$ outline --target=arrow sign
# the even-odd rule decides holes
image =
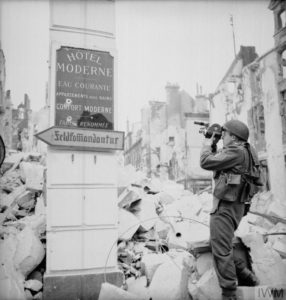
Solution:
[[[66,148],[74,148],[80,150],[124,150],[124,132],[118,131],[86,129],[87,128],[76,128],[60,127],[54,126],[36,134],[35,137],[46,143],[51,146],[54,146]]]

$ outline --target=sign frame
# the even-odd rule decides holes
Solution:
[[[52,125],[62,127],[85,128],[97,130],[114,130],[115,126],[115,101],[114,97],[115,93],[114,74],[114,56],[108,51],[79,47],[68,45],[60,45],[55,51],[55,74],[54,91],[55,95],[54,102],[54,121]],[[108,90],[99,90],[104,87]]]
[[[88,128],[67,127],[53,126],[35,134],[35,137],[45,143],[52,147],[61,148],[59,149],[68,150],[95,151],[111,151],[124,150],[125,142],[125,131],[103,130],[96,130]],[[115,141],[111,143],[112,139],[121,139],[121,144],[117,147],[109,147],[99,146],[101,144],[94,143],[98,146],[92,145],[90,138],[93,140],[108,141],[113,145]],[[90,141],[84,141],[85,136]],[[81,139],[81,141],[73,140],[75,139]],[[53,140],[53,138],[57,138],[57,140]],[[87,145],[83,145],[84,142]],[[84,132],[86,134],[84,137]]]

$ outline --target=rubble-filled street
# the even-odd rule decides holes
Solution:
[[[220,290],[216,274],[214,270],[209,242],[209,214],[212,203],[212,195],[207,192],[193,194],[181,185],[162,177],[149,179],[129,166],[119,171],[118,203],[119,225],[117,246],[118,260],[118,268],[124,273],[124,284],[120,288],[106,282],[102,286],[99,299],[168,299],[172,300],[189,299],[220,299]],[[1,255],[1,273],[0,282],[1,299],[42,299],[43,285],[43,276],[46,268],[45,261],[46,236],[45,157],[37,153],[29,153],[17,152],[7,157],[1,169],[0,185],[1,189],[1,239],[0,243]],[[253,282],[248,280],[238,272],[239,290],[243,299],[252,299],[261,286],[264,291],[275,288],[278,292],[285,287],[286,261],[286,221],[280,206],[269,190],[255,195],[248,213],[242,220],[233,242],[234,256],[241,260],[247,270],[255,274],[258,280],[255,287]]]
[[[124,289],[126,293],[106,283],[101,290],[100,299],[196,299],[201,300],[212,299],[221,299],[221,293],[213,266],[209,242],[209,213],[211,209],[212,197],[210,193],[193,194],[172,181],[156,179],[149,181],[145,178],[139,178],[129,170],[131,179],[120,192],[118,202],[120,214],[118,248],[118,265],[124,271],[125,280]],[[274,288],[278,291],[285,291],[286,257],[286,221],[279,205],[269,190],[258,194],[253,199],[250,210],[242,220],[233,242],[234,256],[242,261],[247,269],[255,274],[258,280],[257,282],[250,281],[237,271],[239,285],[238,292],[242,299],[253,299],[261,287],[269,299],[273,299],[266,292]]]
[[[245,1],[188,1],[78,0],[62,1],[0,0],[0,300],[270,300],[286,300],[286,0]]]
[[[0,186],[0,207],[1,211],[0,216],[0,232],[1,236],[0,245],[0,257],[1,263],[0,274],[0,299],[42,299],[43,281],[43,276],[46,268],[45,261],[46,237],[46,230],[45,197],[43,192],[45,163],[43,156],[38,153],[28,153],[18,152],[6,157],[1,169]]]

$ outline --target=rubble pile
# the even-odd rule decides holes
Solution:
[[[43,276],[45,269],[46,235],[46,225],[45,204],[43,194],[45,162],[43,157],[37,153],[26,153],[18,152],[6,157],[1,169],[0,182],[0,259],[1,263],[0,272],[0,299],[42,299],[43,281]]]
[[[99,299],[107,299],[106,295],[119,299],[131,299],[127,297],[135,299],[191,299],[188,287],[191,276],[197,279],[197,262],[195,250],[199,248],[209,248],[209,217],[212,195],[207,192],[197,196],[188,191],[181,185],[165,179],[156,178],[150,181],[141,174],[129,176],[121,174],[120,181],[120,188],[118,193],[119,221],[118,256],[118,266],[124,272],[125,282],[123,288],[128,294],[120,298],[117,289],[113,287],[109,290],[109,285],[103,285]],[[208,271],[208,267],[203,266],[203,262],[199,264],[200,272]],[[209,268],[213,267],[209,262]]]
[[[118,265],[124,274],[125,282],[121,288],[129,294],[120,298],[118,290],[115,294],[105,285],[99,299],[105,299],[105,292],[112,299],[111,295],[118,299],[162,299],[221,299],[221,291],[214,268],[209,241],[209,215],[212,204],[212,193],[193,194],[181,185],[165,179],[156,178],[149,181],[140,175],[136,176],[132,174],[128,183],[127,176],[123,176],[126,183],[121,185],[118,198],[119,216]],[[242,261],[248,273],[255,274],[260,285],[272,287],[284,285],[286,270],[285,257],[285,235],[279,233],[286,233],[285,220],[281,206],[275,200],[270,192],[262,192],[254,197],[250,210],[243,219],[238,229],[233,243],[235,259]],[[241,274],[237,273],[238,277],[239,291],[245,298],[252,299],[254,294],[250,287],[258,284],[246,280]]]
[[[248,213],[242,220],[239,227],[236,232],[236,235],[241,238],[244,243],[250,250],[250,254],[252,261],[252,267],[259,280],[261,285],[268,285],[272,286],[277,285],[285,285],[286,263],[286,207],[275,199],[270,191],[264,191],[254,196]]]
[[[212,193],[193,194],[181,185],[164,178],[147,179],[142,173],[135,173],[127,168],[126,174],[122,171],[120,175],[118,193],[119,229],[117,248],[118,264],[124,275],[124,285],[119,288],[105,282],[102,286],[99,299],[199,299],[220,299],[221,293],[213,264],[209,240],[209,215],[212,205]],[[16,153],[7,157],[0,171],[0,258],[1,262],[0,275],[0,299],[42,299],[43,275],[45,268],[46,228],[44,175],[45,171],[45,159],[38,153]],[[286,263],[286,214],[285,207],[275,199],[270,191],[264,191],[254,196],[249,212],[243,218],[237,231],[233,246],[235,259],[244,262],[246,271],[255,273],[260,285],[274,287],[285,285]],[[249,283],[237,273],[240,293],[252,296]]]

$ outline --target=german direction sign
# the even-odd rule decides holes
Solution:
[[[51,146],[54,146],[66,148],[71,148],[81,150],[124,150],[124,132],[119,131],[99,130],[79,128],[66,128],[54,126],[36,134],[35,137],[46,143]]]

